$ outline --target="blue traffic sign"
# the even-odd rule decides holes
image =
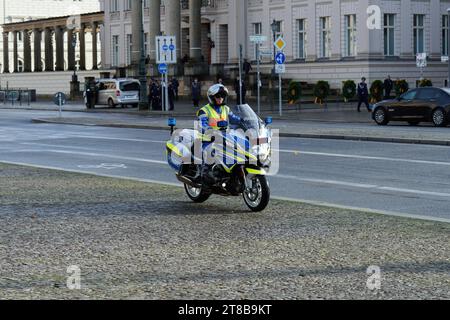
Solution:
[[[286,57],[284,53],[282,52],[278,52],[275,59],[277,64],[281,64],[280,65],[285,63],[286,59]]]
[[[174,51],[175,49],[175,45],[171,44],[169,47],[170,52],[171,51]]]
[[[163,51],[168,51],[169,50],[169,46],[166,44],[165,43],[162,47]]]
[[[158,66],[158,70],[160,74],[166,74],[168,70],[167,71],[168,67],[167,64],[162,63],[164,64],[159,64]]]

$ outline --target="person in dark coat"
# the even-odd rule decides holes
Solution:
[[[358,102],[358,112],[361,112],[360,108],[363,103],[365,104],[367,109],[370,113],[370,107],[368,101],[369,94],[368,89],[368,88],[365,77],[363,77],[361,83],[358,84],[357,92],[359,101]]]
[[[241,91],[239,90],[242,90],[242,105],[246,103],[246,93],[247,89],[246,88],[245,81],[242,80],[242,89],[240,87],[239,77],[237,77],[234,84],[234,89],[236,93],[236,100],[238,105],[241,104],[240,93]]]
[[[168,97],[169,107],[169,111],[173,111],[174,109],[174,105],[175,95],[176,97],[175,92],[174,86],[171,82],[168,87]]]
[[[179,81],[175,78],[173,78],[171,82],[172,87],[173,87],[175,99],[177,102],[179,99]]]
[[[243,65],[243,69],[245,73],[246,78],[252,69],[252,67],[251,64],[247,61],[249,60],[245,59]]]
[[[199,106],[201,97],[201,85],[199,82],[197,78],[195,78],[193,84],[192,82],[191,91],[193,104],[194,108],[198,108],[197,109],[201,106]]]
[[[154,82],[153,82],[151,91],[152,101],[152,110],[162,110],[161,99],[161,88],[157,80]]]
[[[393,89],[393,80],[392,82],[391,78],[389,74],[387,79],[385,79],[384,84],[385,95],[385,99],[390,99],[391,93],[391,92]]]

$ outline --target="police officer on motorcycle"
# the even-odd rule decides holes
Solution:
[[[228,89],[223,84],[215,84],[209,88],[207,95],[209,103],[202,108],[196,113],[199,121],[202,133],[203,149],[205,149],[212,141],[204,134],[209,130],[220,130],[218,123],[222,121],[231,122],[238,122],[242,119],[232,113],[231,109],[227,105],[227,99],[229,95]],[[209,178],[207,174],[211,167],[210,165],[203,163],[201,173],[203,183],[205,183],[205,178]]]

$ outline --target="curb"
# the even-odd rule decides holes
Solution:
[[[280,132],[280,137],[287,138],[319,139],[340,140],[355,141],[378,142],[389,143],[412,144],[446,146],[450,146],[450,141],[433,140],[427,139],[418,139],[396,138],[375,137],[367,136],[337,135],[316,134],[286,133]],[[159,130],[169,130],[169,128],[165,126],[136,125],[132,124],[108,123],[101,124],[95,123],[91,124],[79,122],[61,121],[42,119],[32,119],[31,122],[34,123],[60,124],[69,125],[101,127],[122,128],[136,129]]]

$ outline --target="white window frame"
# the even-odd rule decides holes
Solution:
[[[112,38],[112,66],[117,67],[119,66],[119,35],[113,35]]]
[[[307,54],[306,52],[307,38],[307,34],[306,29],[307,31],[307,25],[306,27],[307,22],[306,19],[298,19],[297,22],[298,39],[297,54],[297,58],[300,59],[306,59]]]
[[[322,58],[330,58],[331,56],[331,17],[327,16],[325,17],[320,17],[319,19],[320,41],[320,46],[319,57]]]
[[[414,56],[418,53],[424,53],[426,49],[425,46],[425,15],[423,14],[414,14],[413,19],[413,30],[414,52]]]
[[[395,56],[395,31],[396,15],[387,13],[388,14],[384,14],[383,31],[384,55],[385,56]],[[391,22],[391,18],[392,16],[392,20]],[[391,42],[390,40],[392,40],[392,44]]]
[[[356,14],[349,14],[351,15],[346,15],[344,16],[345,36],[345,52],[344,56],[349,57],[355,57],[357,54],[357,29]]]
[[[127,52],[126,57],[126,61],[127,65],[131,65],[132,55],[132,49],[133,43],[132,34],[127,34],[126,37],[126,48]]]

